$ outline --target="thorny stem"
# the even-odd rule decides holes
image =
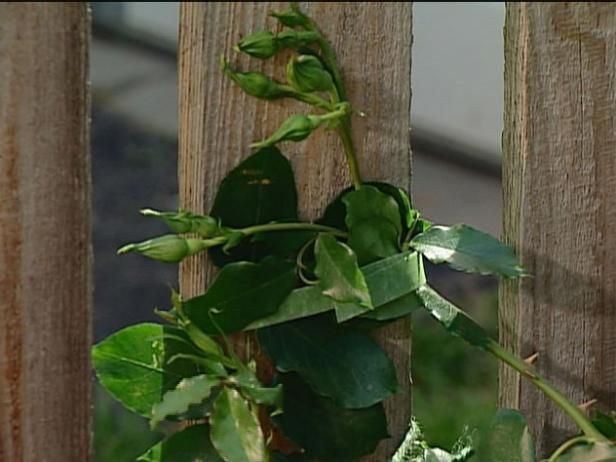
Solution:
[[[524,377],[530,381],[546,395],[550,399],[556,403],[578,426],[587,438],[593,441],[609,441],[606,437],[598,431],[588,418],[575,404],[570,401],[558,390],[537,374],[531,366],[518,357],[506,350],[494,341],[490,341],[485,347],[487,351],[517,371]]]

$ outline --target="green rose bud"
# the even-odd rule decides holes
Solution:
[[[189,232],[197,234],[202,237],[207,238],[218,236],[221,232],[221,229],[217,220],[212,217],[208,216],[199,216],[191,219],[191,229]]]
[[[183,328],[195,345],[204,352],[215,357],[223,356],[223,351],[219,344],[213,339],[204,333],[193,323],[189,321],[186,321],[181,324]]]
[[[283,141],[301,141],[307,138],[321,123],[321,117],[310,115],[292,115],[284,122],[274,134],[267,139],[257,143],[252,144],[251,147],[261,148],[265,147],[269,147]]]
[[[335,88],[331,74],[324,68],[322,63],[317,57],[309,55],[301,55],[290,60],[287,66],[287,78],[292,87],[302,92],[329,91]]]
[[[177,325],[178,323],[178,318],[176,312],[171,310],[167,311],[154,308],[153,312],[162,319],[167,322],[173,325]]]
[[[254,33],[244,38],[235,46],[235,50],[239,52],[243,52],[251,56],[262,59],[270,58],[283,48],[291,48],[295,49],[307,46],[318,41],[320,37],[319,33],[312,31],[303,31],[287,30],[276,34],[266,31]]]
[[[195,254],[207,248],[220,243],[217,239],[206,240],[198,239],[189,239],[173,234],[171,235],[165,235],[138,243],[129,244],[124,246],[118,250],[118,254],[123,254],[131,252],[135,252],[152,259],[169,263],[176,263],[187,257]]]
[[[262,31],[244,37],[235,47],[236,51],[240,51],[257,58],[266,59],[276,54],[280,50],[280,45],[275,35],[268,31]]]
[[[295,49],[308,46],[318,41],[320,37],[319,33],[312,31],[304,31],[286,30],[288,31],[283,31],[277,34],[275,39],[280,48],[290,48]]]
[[[271,13],[271,16],[277,18],[282,25],[289,27],[305,27],[309,24],[309,20],[304,14],[297,10],[291,8],[284,11],[274,12]]]
[[[270,100],[281,98],[289,95],[288,89],[283,87],[281,84],[271,79],[262,73],[254,72],[239,72],[232,69],[227,62],[223,59],[221,63],[224,73],[234,81],[243,91],[252,96],[259,98]]]
[[[142,209],[141,214],[145,216],[150,216],[162,219],[173,232],[178,233],[195,233],[205,238],[215,237],[221,234],[221,230],[217,220],[212,217],[194,214],[188,211],[170,212],[162,212],[150,209]]]

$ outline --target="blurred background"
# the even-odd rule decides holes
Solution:
[[[168,306],[170,287],[176,287],[176,268],[137,257],[118,258],[114,252],[122,244],[165,232],[157,222],[140,217],[137,210],[148,205],[160,209],[177,209],[177,82],[176,59],[179,2],[93,2],[93,40],[91,54],[91,77],[93,96],[92,142],[94,203],[95,301],[94,332],[96,341],[127,325],[153,319],[152,308]],[[500,141],[502,124],[504,3],[500,2],[476,3],[415,2],[414,9],[412,132],[413,154],[413,202],[427,217],[442,224],[465,222],[499,237],[501,233]],[[431,443],[449,448],[466,425],[476,428],[491,418],[496,402],[496,364],[490,358],[441,332],[439,327],[426,317],[416,316],[413,328],[413,409]],[[157,439],[144,421],[121,410],[99,387],[95,387],[95,449],[97,462],[131,462]],[[488,329],[496,335],[496,280],[465,275],[439,267],[429,267],[429,276],[440,291],[474,315]]]

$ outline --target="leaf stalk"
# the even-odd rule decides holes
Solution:
[[[312,19],[306,16],[307,20],[306,29],[316,32],[320,35],[317,42],[322,52],[322,57],[325,65],[332,75],[335,89],[334,99],[338,102],[348,102],[341,72],[334,50],[329,42]],[[357,160],[356,151],[352,139],[351,132],[351,114],[347,114],[341,119],[341,123],[337,131],[342,142],[351,178],[353,185],[356,190],[361,187],[362,181]],[[298,6],[295,7],[299,11]]]
[[[280,231],[310,231],[330,233],[339,237],[347,237],[347,233],[335,228],[323,225],[311,223],[270,223],[268,224],[256,225],[233,231],[238,231],[247,236],[265,232]]]

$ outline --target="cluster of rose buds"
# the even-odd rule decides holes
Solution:
[[[230,239],[231,233],[220,225],[217,220],[209,216],[197,215],[186,211],[172,212],[161,212],[150,209],[144,209],[140,212],[145,216],[149,216],[162,219],[173,232],[182,234],[187,233],[197,235],[197,237],[187,237],[176,234],[168,234],[137,243],[128,244],[118,249],[118,254],[123,254],[131,252],[137,253],[155,260],[170,263],[177,263],[185,258],[196,254],[208,248],[224,244]]]
[[[325,60],[319,53],[319,48],[324,42],[322,35],[314,26],[309,18],[293,7],[285,11],[271,13],[282,25],[290,28],[277,33],[262,31],[244,37],[234,48],[237,52],[241,52],[258,59],[269,59],[284,49],[296,50],[298,54],[291,57],[286,68],[286,83],[280,82],[260,72],[243,72],[233,68],[225,58],[221,58],[221,69],[231,79],[246,93],[254,97],[269,100],[284,98],[293,98],[325,111],[323,114],[299,114],[291,116],[281,124],[278,130],[265,140],[251,144],[257,148],[271,146],[284,141],[302,141],[327,121],[326,128],[336,128],[342,119],[350,114],[350,108],[347,102],[341,101],[335,79]]]

